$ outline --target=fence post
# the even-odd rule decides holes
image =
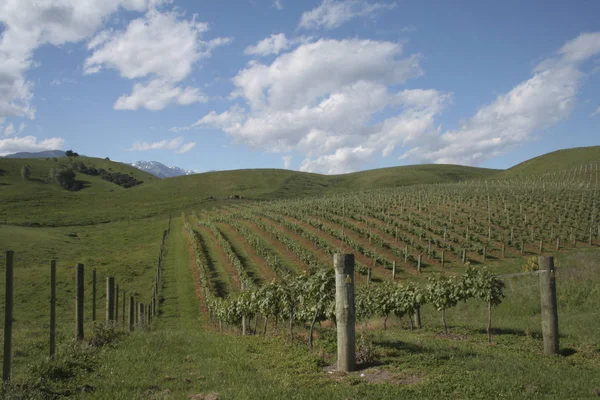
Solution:
[[[130,295],[129,300],[129,331],[133,333],[135,322],[135,306],[134,297]]]
[[[336,310],[337,332],[337,366],[339,371],[348,372],[355,370],[356,363],[355,344],[355,308],[354,285],[354,254],[334,254],[334,263],[336,286]]]
[[[421,266],[422,260],[422,256],[420,253],[418,256],[417,268],[417,272],[420,273],[421,273]]]
[[[558,321],[557,308],[556,287],[554,261],[553,257],[549,256],[539,256],[538,263],[541,270],[540,277],[541,308],[542,328],[544,351],[547,354],[553,354],[555,355],[559,353],[559,340]]]
[[[3,381],[5,382],[10,381],[12,361],[12,333],[13,311],[13,269],[14,251],[6,251],[6,270],[5,274],[6,278],[5,283],[5,312],[4,335],[3,371]]]
[[[115,308],[115,313],[114,315],[115,325],[118,325],[119,313],[119,285],[117,284],[115,284],[115,302],[114,300]]]
[[[145,320],[144,317],[144,304],[140,302],[138,305],[139,306],[138,317],[138,329],[143,329],[144,327]]]
[[[106,280],[106,322],[109,323],[114,320],[114,277],[107,277]]]
[[[395,280],[396,276],[396,262],[394,259],[392,267],[392,280]]]
[[[84,265],[79,263],[76,266],[76,326],[77,340],[84,340]]]
[[[56,260],[51,260],[50,271],[50,336],[50,345],[49,347],[50,357],[53,357],[55,355],[56,333]]]
[[[96,269],[93,270],[92,285],[92,321],[96,321],[96,286],[97,280]]]
[[[126,319],[125,315],[126,307],[126,292],[127,291],[123,290],[122,299],[123,297],[122,306],[122,329],[125,329],[125,323]]]

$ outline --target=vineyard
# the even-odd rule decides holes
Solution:
[[[184,217],[186,230],[193,248],[205,305],[211,320],[219,330],[236,326],[243,335],[250,331],[266,333],[270,320],[275,331],[284,319],[293,341],[295,324],[309,329],[309,347],[313,349],[313,332],[316,322],[335,321],[334,280],[331,266],[333,253],[354,253],[358,272],[356,302],[358,320],[367,321],[373,317],[382,317],[384,330],[389,316],[406,317],[411,327],[421,327],[420,308],[427,303],[440,312],[442,326],[447,335],[446,310],[474,297],[488,305],[488,341],[491,341],[491,309],[503,302],[505,282],[496,274],[504,270],[504,261],[516,261],[532,270],[537,268],[533,256],[563,252],[576,248],[592,248],[600,246],[600,219],[598,213],[598,165],[594,164],[525,179],[483,180],[449,184],[424,185],[264,203],[241,203],[207,212],[196,212]]]

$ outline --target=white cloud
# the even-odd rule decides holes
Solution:
[[[64,146],[64,140],[61,138],[51,138],[42,140],[38,142],[37,138],[33,136],[26,136],[24,137],[17,137],[5,139],[0,139],[0,156],[4,156],[8,154],[19,152],[32,152],[48,150],[62,149]]]
[[[220,37],[207,41],[201,40],[201,35],[209,30],[209,24],[195,21],[195,17],[190,20],[180,20],[176,12],[161,12],[152,9],[142,18],[132,20],[124,30],[116,32],[111,30],[101,32],[92,39],[87,46],[95,52],[85,62],[84,69],[86,74],[98,73],[103,68],[117,69],[122,77],[130,79],[151,78],[148,82],[135,84],[132,93],[127,96],[123,95],[116,102],[114,108],[121,110],[135,110],[139,108],[146,108],[152,110],[160,110],[172,103],[183,105],[207,101],[198,89],[178,86],[177,83],[188,77],[199,60],[210,57],[214,49],[232,42],[230,38]]]
[[[401,58],[402,48],[396,43],[356,40],[320,40],[313,43],[304,44],[289,53],[281,55],[269,65],[252,62],[233,79],[235,86],[234,97],[240,97],[247,103],[248,109],[236,105],[221,113],[212,111],[192,125],[172,130],[185,130],[197,127],[215,127],[228,133],[235,142],[248,144],[252,147],[280,153],[296,151],[306,156],[300,166],[300,170],[333,173],[350,171],[379,152],[386,157],[399,145],[410,143],[417,137],[437,131],[434,120],[450,100],[450,95],[434,90],[391,90],[390,85],[398,84],[421,74],[418,55]],[[392,114],[384,117],[382,113]]]
[[[274,0],[273,5],[273,6],[279,10],[281,10],[283,9],[283,5],[281,0]]]
[[[455,129],[447,131],[430,141],[419,143],[403,155],[403,159],[441,163],[453,163],[475,165],[501,154],[511,148],[532,140],[535,134],[569,117],[574,106],[578,90],[585,75],[580,69],[580,64],[590,58],[600,54],[600,33],[587,33],[568,42],[557,52],[557,56],[543,61],[535,67],[531,78],[520,83],[508,92],[497,97],[495,101],[480,108],[475,115]]]
[[[288,109],[312,103],[319,98],[326,95],[336,89],[360,80],[390,83],[401,83],[410,78],[421,74],[418,55],[399,60],[403,47],[396,43],[353,39],[339,41],[323,39],[313,43],[303,44],[293,51],[282,55],[269,65],[252,62],[232,80],[237,88],[233,95],[243,97],[254,110],[268,107],[274,109]]]
[[[364,0],[324,0],[319,6],[302,14],[299,24],[299,28],[310,29],[334,29],[351,20],[357,17],[367,17],[372,16],[378,12],[392,9],[396,7],[396,3],[370,3]]]
[[[195,147],[197,143],[195,142],[189,142],[189,143],[182,145],[177,151],[177,153],[185,153],[190,151]]]
[[[291,166],[292,156],[288,155],[284,156],[282,158],[284,165],[284,169],[290,169]]]
[[[10,136],[16,132],[16,130],[14,127],[13,123],[10,123],[4,130],[4,136]]]
[[[290,45],[290,43],[283,32],[278,34],[274,34],[258,42],[256,45],[247,47],[245,50],[245,54],[256,55],[264,56],[272,54],[279,54],[283,50],[287,49]]]
[[[114,109],[119,110],[136,110],[140,108],[144,108],[155,111],[164,109],[168,104],[175,103],[181,105],[187,105],[199,102],[206,102],[208,99],[201,93],[199,89],[188,87],[183,88],[178,86],[174,86],[171,82],[158,79],[145,83],[136,83],[130,95],[123,95],[118,98],[114,105]]]
[[[189,151],[194,148],[196,144],[196,142],[184,143],[184,137],[177,137],[168,141],[167,139],[161,141],[149,143],[145,141],[139,141],[135,142],[129,150],[132,151],[165,150],[173,150],[179,153],[184,153]]]
[[[600,115],[600,105],[595,111],[590,114],[590,117],[594,117],[595,116]]]
[[[73,79],[69,78],[55,78],[50,82],[50,86],[59,86],[63,84],[73,84],[77,82]]]
[[[0,38],[0,117],[12,116],[34,119],[35,109],[32,104],[33,94],[33,83],[26,81],[25,72],[36,64],[33,59],[34,50],[44,44],[59,45],[81,41],[93,34],[105,22],[108,17],[120,8],[128,10],[142,12],[163,2],[159,0],[106,0],[102,1],[84,0],[69,2],[62,0],[5,0],[0,2],[0,21],[4,29]]]

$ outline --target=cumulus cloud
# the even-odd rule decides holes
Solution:
[[[281,0],[274,0],[273,5],[273,6],[279,10],[281,10],[283,9],[283,5]]]
[[[0,139],[0,156],[4,156],[8,154],[19,152],[34,152],[48,150],[62,149],[64,146],[64,140],[61,138],[50,138],[39,141],[35,136],[25,136],[23,137],[17,137],[4,139]]]
[[[568,42],[558,50],[554,57],[544,60],[534,68],[532,77],[520,83],[508,92],[497,97],[495,101],[480,108],[472,117],[455,129],[443,133],[435,140],[418,144],[403,155],[401,159],[407,159],[440,163],[453,163],[475,165],[501,154],[511,148],[531,140],[535,134],[569,117],[575,104],[577,93],[585,74],[581,69],[581,63],[600,53],[600,33],[586,33]]]
[[[171,82],[158,79],[145,83],[136,83],[131,94],[120,96],[114,105],[114,109],[119,110],[136,110],[140,108],[144,108],[155,111],[165,108],[168,104],[173,103],[181,105],[187,105],[199,102],[206,102],[207,98],[197,88],[174,86]]]
[[[258,42],[256,45],[247,47],[245,50],[245,54],[253,55],[257,55],[264,56],[272,54],[277,54],[284,50],[288,48],[290,44],[285,34],[281,33],[277,34],[274,34]]]
[[[117,70],[123,78],[132,79],[150,78],[147,82],[135,84],[132,93],[127,96],[121,96],[115,104],[115,109],[124,110],[135,110],[141,107],[159,111],[171,103],[186,105],[207,100],[198,90],[190,87],[183,87],[177,84],[188,77],[199,60],[210,57],[215,48],[231,43],[231,38],[221,37],[206,41],[201,39],[202,34],[209,30],[208,23],[198,22],[193,18],[189,20],[181,20],[176,12],[160,12],[152,9],[144,17],[132,20],[124,30],[120,31],[105,30],[97,34],[88,44],[88,48],[93,50],[93,54],[85,60],[84,69],[85,74],[95,74],[106,68]]]
[[[435,118],[450,101],[450,95],[433,89],[396,90],[391,87],[421,74],[418,55],[402,56],[402,46],[395,43],[353,39],[349,40],[322,40],[311,43],[305,43],[294,50],[280,56],[270,64],[252,62],[233,79],[236,88],[232,94],[233,98],[239,97],[246,103],[247,108],[236,105],[221,113],[212,111],[188,127],[173,129],[179,130],[197,127],[212,127],[224,130],[237,142],[274,152],[298,151],[306,156],[299,168],[306,171],[333,173],[352,171],[377,153],[387,156],[399,145],[410,143],[418,137],[435,133]],[[382,113],[391,113],[391,116],[381,117]]]
[[[595,111],[590,114],[590,117],[594,117],[595,116],[600,115],[600,107],[598,107]]]
[[[184,153],[189,151],[194,148],[196,144],[196,142],[184,143],[184,137],[177,137],[168,141],[167,139],[161,141],[155,142],[150,143],[145,141],[139,141],[135,142],[129,150],[132,151],[138,151],[161,150],[173,150],[179,153]]]
[[[302,14],[299,24],[299,28],[310,29],[334,29],[357,17],[369,17],[374,15],[379,12],[392,9],[396,7],[396,3],[372,3],[362,0],[324,0],[319,6]]]
[[[107,0],[103,1],[85,0],[70,2],[59,0],[5,0],[0,2],[0,21],[4,29],[0,38],[0,117],[21,117],[33,119],[35,115],[35,109],[32,104],[34,84],[26,80],[25,72],[34,65],[33,54],[35,49],[45,44],[50,44],[56,46],[80,41],[92,35],[105,21],[108,17],[119,9],[142,12],[169,0]]]

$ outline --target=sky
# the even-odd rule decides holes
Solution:
[[[71,149],[81,154],[127,162],[154,160],[199,172],[248,168],[280,168],[329,174],[420,163],[446,163],[505,169],[525,160],[561,148],[600,145],[600,1],[510,0],[501,1],[275,0],[0,0],[0,156],[20,151]]]

